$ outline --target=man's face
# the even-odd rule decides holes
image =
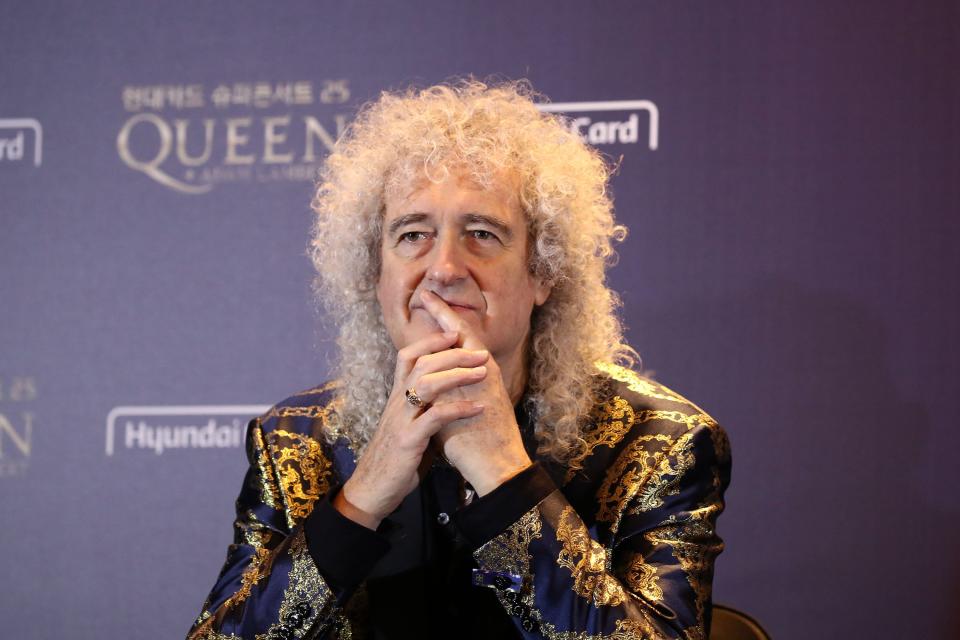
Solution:
[[[387,330],[395,346],[399,349],[422,337],[442,330],[421,304],[420,293],[425,290],[433,291],[467,322],[498,362],[520,362],[529,332],[532,309],[547,300],[551,287],[533,276],[528,269],[528,242],[525,218],[519,204],[515,182],[507,174],[487,190],[453,173],[445,182],[436,183],[425,180],[408,190],[387,197],[381,244],[381,270],[377,287],[377,295]]]

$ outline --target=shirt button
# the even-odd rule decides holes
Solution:
[[[441,512],[437,517],[437,522],[441,525],[446,525],[449,523],[450,519],[449,515],[445,512]]]

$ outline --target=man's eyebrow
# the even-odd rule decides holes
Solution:
[[[513,232],[505,221],[499,218],[485,214],[473,213],[468,213],[463,218],[467,224],[475,223],[485,224],[494,228],[507,240],[512,239]]]
[[[401,216],[392,221],[388,226],[388,235],[393,235],[397,230],[406,225],[415,223],[422,222],[428,218],[427,213],[409,213]]]
[[[462,218],[462,222],[466,224],[484,224],[494,228],[503,236],[504,240],[508,240],[512,239],[514,234],[507,223],[501,219],[491,215],[476,213],[467,213]],[[401,228],[407,225],[423,222],[430,217],[427,213],[415,212],[400,216],[391,222],[387,227],[388,235],[393,235]]]

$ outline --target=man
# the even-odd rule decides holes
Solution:
[[[707,414],[667,388],[615,364],[633,362],[614,311],[615,297],[604,284],[605,261],[612,255],[611,241],[626,232],[613,221],[606,164],[557,118],[539,113],[523,83],[495,86],[468,81],[387,95],[363,109],[325,164],[313,207],[317,215],[311,247],[320,298],[339,328],[337,381],[290,397],[250,424],[247,437],[250,466],[237,505],[236,535],[219,578],[191,632],[190,638],[466,637],[489,638],[704,638],[709,630],[712,563],[723,546],[714,529],[729,478],[729,448],[724,432]]]

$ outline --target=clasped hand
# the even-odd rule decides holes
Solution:
[[[377,429],[358,463],[356,470],[335,499],[334,506],[346,516],[374,530],[417,485],[433,460],[432,442],[482,497],[532,463],[525,452],[509,394],[505,387],[499,366],[468,324],[440,298],[431,292],[423,292],[422,303],[444,332],[430,335],[399,349],[392,389]],[[409,402],[404,393],[413,388],[425,405],[419,408]]]

